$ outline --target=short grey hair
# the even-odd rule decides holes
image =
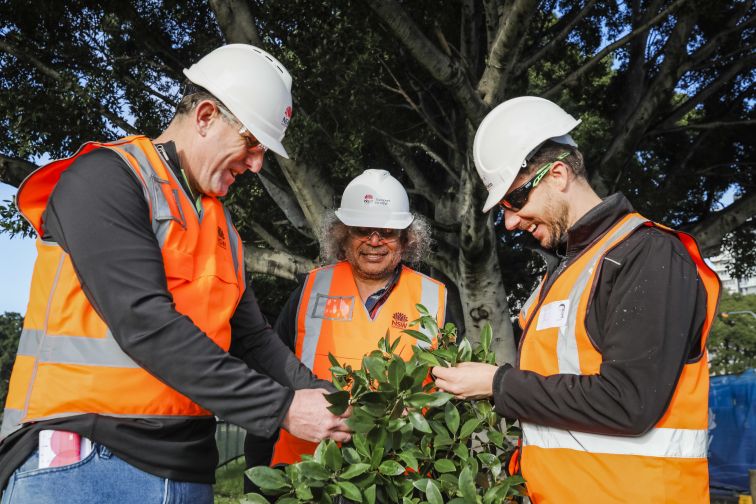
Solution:
[[[327,212],[322,221],[318,234],[320,245],[320,256],[323,264],[330,264],[345,260],[346,256],[345,252],[347,242],[349,238],[349,227],[341,222],[332,210]],[[411,265],[416,265],[423,262],[429,256],[432,245],[432,233],[431,226],[425,218],[416,214],[411,226],[401,231],[400,242],[402,246],[402,262]]]

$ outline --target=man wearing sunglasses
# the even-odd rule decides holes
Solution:
[[[518,315],[523,330],[516,365],[462,364],[455,368],[433,368],[437,386],[465,399],[492,397],[497,411],[505,417],[519,419],[522,429],[522,456],[514,457],[510,472],[521,470],[532,502],[708,502],[707,446],[708,374],[705,344],[718,302],[720,285],[715,273],[704,263],[693,238],[642,217],[620,193],[601,199],[589,185],[581,154],[569,133],[580,123],[552,102],[536,97],[518,97],[497,106],[482,122],[475,136],[474,155],[477,171],[489,193],[483,211],[500,207],[507,230],[532,234],[547,259],[547,272]]]
[[[107,143],[89,142],[71,157],[50,163],[30,175],[19,190],[16,204],[40,236],[29,305],[9,388],[0,437],[0,488],[5,487],[3,503],[104,502],[213,502],[212,485],[218,458],[215,437],[215,415],[265,437],[283,428],[310,441],[350,439],[345,420],[330,413],[324,395],[332,385],[315,377],[276,336],[261,314],[253,292],[246,285],[242,242],[220,200],[241,173],[260,171],[267,148],[286,158],[282,140],[291,115],[291,76],[275,58],[256,47],[234,43],[215,50],[184,71],[188,81],[174,118],[159,137],[133,136]]]
[[[319,378],[330,379],[329,351],[341,362],[358,369],[364,355],[376,349],[378,341],[389,333],[392,340],[402,337],[395,353],[410,358],[415,340],[401,333],[420,315],[415,306],[422,303],[441,325],[448,320],[447,293],[444,284],[412,269],[409,265],[419,264],[430,251],[430,226],[422,218],[411,213],[407,194],[401,183],[384,170],[370,169],[353,179],[343,192],[340,208],[326,217],[320,236],[321,258],[330,265],[310,271],[303,283],[292,294],[277,320],[276,331],[284,341]],[[273,464],[298,462],[302,454],[312,454],[316,445],[302,440],[282,431],[272,458]],[[270,447],[275,439],[266,441],[247,436],[247,461],[249,465],[268,465],[270,458],[261,456],[266,445]]]

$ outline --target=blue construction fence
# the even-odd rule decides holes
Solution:
[[[756,369],[750,369],[741,374],[712,377],[710,381],[709,406],[709,461],[710,483],[712,491],[721,490],[743,493],[749,493],[749,469],[756,469]]]

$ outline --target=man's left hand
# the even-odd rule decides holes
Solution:
[[[493,392],[493,379],[498,367],[493,365],[482,363],[463,362],[452,368],[448,368],[437,366],[432,369],[432,374],[436,377],[435,382],[440,390],[453,394],[459,399],[478,399],[492,396]]]

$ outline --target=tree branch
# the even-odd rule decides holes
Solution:
[[[23,180],[33,171],[37,168],[37,165],[28,161],[22,159],[4,156],[0,156],[0,181],[13,186],[18,187]]]
[[[245,246],[244,251],[244,257],[246,269],[255,274],[265,274],[293,281],[297,281],[297,275],[305,274],[316,267],[316,263],[314,261],[282,251],[275,251],[267,249]]]
[[[520,75],[535,63],[541,60],[562,42],[572,31],[576,24],[580,22],[585,17],[596,2],[596,0],[589,0],[581,10],[577,12],[577,7],[572,11],[563,17],[565,23],[561,30],[544,46],[536,52],[529,58],[523,62],[519,63],[514,71],[514,75]]]
[[[323,215],[333,205],[333,190],[319,164],[315,165],[299,160],[287,159],[276,155],[276,159],[289,185],[294,193],[308,223],[311,229],[316,229],[320,226]],[[284,142],[288,152],[293,152],[288,142]]]
[[[476,127],[488,111],[487,107],[470,84],[461,66],[433,45],[396,0],[375,0],[370,3],[370,7],[375,11],[385,24],[404,45],[418,62],[438,81],[448,88],[465,111],[468,118]]]
[[[435,200],[433,189],[434,185],[430,179],[428,179],[409,154],[403,143],[388,135],[384,134],[385,144],[387,150],[391,156],[407,174],[412,182],[415,192],[421,195],[433,204]]]
[[[700,222],[684,227],[683,230],[693,235],[697,240],[704,256],[708,257],[719,253],[723,237],[734,230],[756,214],[756,192],[742,197],[724,209],[717,212]]]
[[[511,72],[518,51],[517,49],[524,40],[524,34],[537,7],[537,0],[514,0],[506,15],[502,16],[497,34],[488,54],[486,67],[477,89],[483,96],[483,102],[490,107],[500,102],[503,98],[507,77]]]
[[[115,125],[121,128],[124,132],[132,134],[137,134],[138,132],[135,128],[123,119],[106,108],[102,106],[99,102],[95,102],[82,86],[78,83],[76,79],[69,77],[59,72],[31,54],[7,42],[7,39],[0,39],[0,49],[16,57],[16,58],[25,60],[30,63],[44,75],[56,81],[63,87],[67,87],[74,91],[87,101],[92,108],[98,111],[106,118]]]
[[[732,127],[739,127],[750,126],[756,124],[756,120],[744,120],[742,121],[716,121],[707,123],[695,124],[690,124],[682,126],[665,129],[655,130],[648,133],[650,135],[661,135],[674,133],[687,130],[705,130]]]
[[[608,55],[618,48],[626,44],[633,39],[643,33],[652,26],[665,19],[676,9],[689,0],[677,0],[651,19],[649,21],[613,43],[607,46],[596,54],[593,58],[543,94],[542,97],[549,98],[556,96],[564,88],[575,84],[579,78],[595,66]]]
[[[313,231],[309,226],[303,212],[295,198],[272,177],[269,173],[270,169],[264,169],[257,174],[259,179],[271,198],[282,211],[289,221],[297,231],[311,239],[315,238]],[[270,167],[271,163],[266,162],[266,168]]]
[[[209,0],[209,5],[215,14],[217,22],[223,33],[227,43],[243,43],[250,44],[261,47],[261,41],[255,25],[255,20],[249,8],[249,3],[243,0]]]

